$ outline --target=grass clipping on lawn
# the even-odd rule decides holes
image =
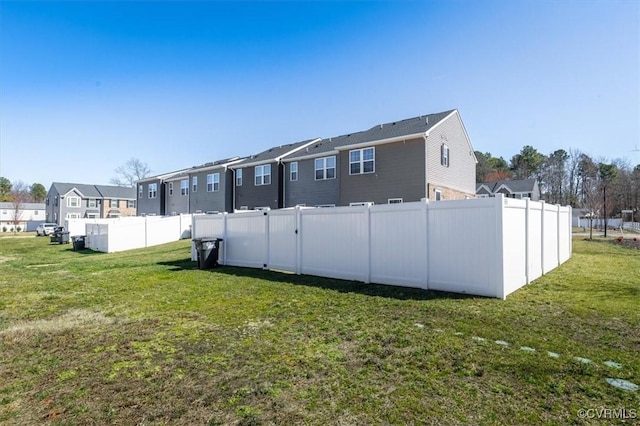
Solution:
[[[530,424],[601,423],[601,419],[580,417],[584,410],[609,409],[618,413],[639,414],[640,394],[632,385],[640,384],[640,252],[621,245],[574,239],[574,254],[568,262],[502,300],[229,267],[200,271],[190,259],[190,241],[182,241],[153,248],[108,254],[72,250],[36,237],[0,241],[0,380],[0,424],[72,424]],[[626,384],[623,390],[609,383]]]

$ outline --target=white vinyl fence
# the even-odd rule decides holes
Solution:
[[[241,213],[193,216],[192,238],[218,237],[223,239],[220,252],[220,264],[260,268],[366,282],[414,287],[502,298],[569,259],[571,255],[571,208],[524,200],[504,198],[500,195],[494,198],[331,208],[301,208]],[[197,258],[192,248],[192,260]]]
[[[152,246],[191,237],[190,229],[193,215],[187,214],[172,216],[162,216],[128,217],[109,219],[68,219],[65,223],[65,228],[70,232],[70,236],[86,235],[85,248],[108,253]]]

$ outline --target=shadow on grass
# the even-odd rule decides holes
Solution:
[[[280,283],[311,287],[343,293],[355,293],[369,296],[389,298],[401,300],[464,299],[484,299],[483,297],[463,294],[388,285],[376,284],[368,284],[361,282],[336,279],[306,275],[297,275],[292,273],[251,268],[228,266],[222,266],[202,271],[204,273],[214,273],[228,275],[236,277],[260,279]],[[198,270],[197,263],[188,259],[175,261],[159,262],[158,265],[169,266],[171,271]]]
[[[108,253],[106,253],[89,249],[74,250],[73,247],[70,247],[65,250],[65,252],[71,252],[80,254],[85,255],[103,255]]]

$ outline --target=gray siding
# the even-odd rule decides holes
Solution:
[[[468,140],[459,114],[456,112],[440,123],[429,135],[427,139],[427,157],[428,171],[427,175],[430,191],[438,187],[446,188],[461,192],[470,196],[474,196],[476,187],[475,176],[476,164],[474,155]],[[442,166],[441,161],[441,147],[444,142],[449,148],[449,166]]]
[[[151,214],[160,215],[164,215],[163,188],[163,183],[158,179],[149,181],[138,184],[138,188],[136,189],[137,209],[137,215],[147,215]],[[153,183],[157,183],[157,194],[156,198],[149,198],[149,184]],[[140,184],[143,188],[142,197],[138,197]]]
[[[258,207],[268,207],[276,209],[281,207],[281,201],[279,198],[280,191],[279,186],[281,184],[280,177],[280,167],[276,162],[271,163],[271,183],[268,185],[255,186],[255,166],[242,167],[243,173],[243,184],[240,186],[235,186],[235,208],[239,210],[241,206],[247,206],[249,210]]]
[[[59,194],[56,189],[52,186],[49,191],[47,195],[45,214],[46,220],[48,222],[54,222],[60,224],[60,211]],[[56,207],[56,199],[58,199],[58,204]]]
[[[301,204],[308,206],[313,206],[321,204],[331,204],[338,205],[339,201],[340,175],[339,156],[336,154],[336,177],[333,179],[319,180],[315,181],[315,159],[298,160],[298,181],[290,181],[291,163],[286,163],[284,176],[285,180],[285,207],[292,207]]]
[[[194,213],[198,210],[202,212],[212,211],[225,212],[233,212],[232,201],[232,191],[229,190],[230,187],[229,182],[233,179],[231,171],[222,168],[192,173],[189,177],[191,183],[193,176],[197,176],[198,182],[197,192],[191,192],[189,196],[189,209],[190,213]],[[219,173],[219,187],[218,191],[207,192],[207,175]]]
[[[191,188],[191,179],[187,176],[185,176],[180,179],[172,180],[166,183],[167,187],[165,192],[166,198],[166,204],[165,215],[170,215],[184,213],[189,213],[189,203]],[[181,181],[187,180],[188,193],[185,195],[181,195]],[[168,186],[170,182],[173,182],[173,192],[170,196]],[[200,191],[200,180],[198,180],[198,191]]]
[[[348,205],[352,202],[373,202],[377,204],[386,204],[390,198],[402,198],[404,202],[418,201],[425,197],[425,157],[424,138],[414,140],[380,145],[375,146],[375,173],[355,175],[349,175],[349,150],[340,152],[339,158],[340,192],[340,205]]]

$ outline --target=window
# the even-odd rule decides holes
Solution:
[[[269,185],[271,182],[271,164],[259,166],[255,166],[255,186],[265,185]]]
[[[373,173],[375,170],[375,152],[373,147],[356,150],[352,150],[349,154],[350,166],[350,175],[357,174]]]
[[[75,196],[70,196],[66,198],[67,202],[67,207],[80,207],[80,198]]]
[[[168,184],[168,188],[169,196],[173,196],[173,182],[169,182]]]
[[[189,194],[189,183],[188,179],[183,179],[185,180],[181,180],[180,185],[180,192],[182,196],[185,196]]]
[[[92,219],[99,218],[99,214],[97,213],[86,213],[86,217]]]
[[[148,198],[151,199],[156,198],[157,196],[157,183],[153,183],[148,185]]]
[[[437,188],[434,192],[435,196],[435,200],[437,201],[442,200],[442,192],[439,190]]]
[[[449,167],[449,148],[446,144],[442,144],[441,147],[441,165],[446,166],[444,167]]]
[[[219,173],[215,173],[213,174],[208,174],[207,177],[207,192],[215,192],[219,191],[220,185],[220,175]]]
[[[334,179],[336,175],[335,174],[335,166],[336,168],[335,155],[330,157],[319,158],[315,160],[315,180],[319,180]]]
[[[192,192],[197,192],[197,180],[198,182],[197,176],[193,176],[192,179]]]
[[[314,207],[321,208],[326,208],[335,207],[335,204],[319,204]]]
[[[372,202],[352,202],[348,205],[351,206],[366,206],[373,205],[376,203]]]
[[[133,209],[131,208],[136,208],[136,200],[127,200],[127,208]]]
[[[87,202],[87,207],[92,208],[93,206],[93,208],[97,207],[97,200],[95,199],[88,199]]]
[[[66,215],[66,219],[77,219],[81,218],[81,215],[78,213],[67,213]]]
[[[59,199],[57,195],[55,198],[55,206],[58,206],[59,204]]]
[[[46,204],[48,207],[49,203],[49,199],[47,196],[46,200]]]
[[[110,208],[118,208],[119,206],[119,200],[117,199],[111,199],[110,202]]]
[[[242,169],[238,169],[237,171],[236,169],[236,186],[242,186],[242,177],[243,179],[242,173]]]
[[[290,165],[290,180],[293,181],[297,181],[298,179],[298,163],[296,162],[292,162]]]
[[[403,203],[403,199],[401,198],[390,198],[392,199],[388,199],[388,204],[396,204]]]

